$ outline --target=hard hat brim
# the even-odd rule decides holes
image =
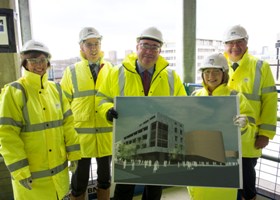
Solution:
[[[210,65],[212,66],[208,65],[210,66],[204,66],[199,69],[201,71],[205,69],[213,68],[220,69],[224,69],[224,67],[220,66],[216,66]]]
[[[51,58],[52,56],[49,52],[45,51],[41,50],[43,49],[38,49],[34,48],[33,49],[21,51],[20,53],[23,54],[25,54],[29,52],[35,51],[36,52],[40,52],[44,54],[47,54],[48,58]]]
[[[224,41],[225,43],[228,42],[238,40],[245,39],[245,40],[248,38],[244,37],[239,37],[235,36],[237,37],[233,37]]]
[[[97,36],[93,34],[89,35],[85,37],[80,40],[80,43],[88,39],[96,38],[97,39],[102,39],[102,36]]]
[[[142,37],[138,37],[137,40],[139,41],[145,39],[155,41],[161,43],[159,44],[163,44],[164,43],[156,38],[148,36],[140,36]]]

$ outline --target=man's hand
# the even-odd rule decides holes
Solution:
[[[233,119],[235,120],[233,120],[235,125],[239,126],[241,128],[247,127],[245,126],[249,123],[248,122],[246,115],[238,115]]]
[[[78,160],[73,160],[75,161],[70,161],[69,169],[72,174],[74,174],[77,168],[78,164]]]
[[[117,119],[118,118],[118,114],[116,110],[113,109],[115,108],[111,108],[107,111],[106,116],[107,120],[111,122],[113,121],[113,118]]]
[[[268,144],[269,142],[269,138],[265,136],[259,135],[258,135],[255,142],[255,148],[257,149],[261,149],[265,148]]]
[[[18,182],[21,184],[21,185],[29,190],[33,189],[32,188],[31,183],[32,185],[32,179],[30,176],[29,178],[23,179]]]

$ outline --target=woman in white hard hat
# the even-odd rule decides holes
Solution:
[[[194,91],[192,95],[197,96],[221,96],[238,95],[240,100],[240,115],[234,118],[234,123],[241,128],[242,140],[247,140],[245,139],[251,136],[247,134],[252,133],[252,129],[255,129],[255,120],[251,117],[253,112],[253,111],[246,98],[242,94],[230,89],[227,84],[229,78],[228,73],[228,67],[227,62],[223,54],[219,53],[216,53],[211,55],[206,58],[204,63],[200,69],[202,74],[203,84],[202,82],[203,88]],[[237,189],[227,188],[217,188],[195,187],[188,187],[189,194],[192,200],[214,200],[224,200],[225,198],[228,200],[237,200]]]
[[[2,90],[0,100],[0,137],[1,145],[0,152],[4,159],[6,165],[11,174],[14,197],[17,200],[28,200],[32,199],[49,200],[55,200],[62,199],[67,193],[69,189],[69,184],[68,161],[72,161],[80,159],[80,147],[78,137],[73,125],[73,118],[69,103],[58,84],[48,81],[48,77],[47,70],[50,66],[50,60],[51,55],[48,48],[42,43],[32,40],[25,43],[21,51],[22,66],[24,67],[23,76],[16,81],[8,84]]]

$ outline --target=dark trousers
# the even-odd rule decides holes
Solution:
[[[121,184],[116,184],[114,195],[114,200],[132,200],[133,198],[134,193],[135,185]],[[145,185],[143,194],[142,195],[142,200],[159,200],[161,199],[162,191],[162,186],[157,186]]]
[[[256,190],[256,174],[255,167],[257,163],[257,159],[259,158],[242,158],[242,162],[243,178],[243,189],[239,189],[238,192],[238,199],[241,199],[241,196],[247,200],[249,200],[255,197],[257,193]]]
[[[71,179],[71,192],[73,196],[77,197],[85,193],[88,185],[89,179],[89,174],[91,162],[91,158],[82,158],[82,159],[78,161],[78,165],[76,170]],[[99,188],[106,189],[110,187],[111,181],[111,156],[104,156],[106,157],[96,158],[97,164],[97,187]]]

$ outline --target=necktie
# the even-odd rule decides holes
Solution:
[[[149,89],[150,85],[151,78],[149,73],[146,69],[144,72],[141,73],[143,73],[142,80],[143,83],[145,96],[149,95],[148,94]]]
[[[90,68],[94,81],[95,82],[96,82],[97,76],[96,70],[94,69],[98,66],[95,64],[90,64]]]
[[[232,68],[234,71],[236,70],[239,65],[237,64],[239,63],[233,63]]]

